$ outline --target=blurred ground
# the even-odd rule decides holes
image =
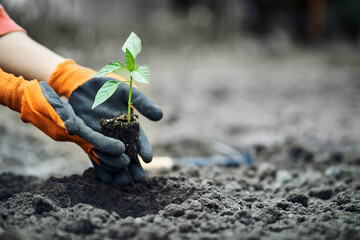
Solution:
[[[130,32],[135,30],[143,41],[143,50],[139,58],[140,63],[148,64],[151,69],[151,81],[149,86],[139,84],[139,88],[150,96],[164,109],[164,119],[156,124],[142,118],[142,124],[154,146],[155,156],[164,155],[173,157],[200,156],[207,153],[190,146],[196,146],[196,142],[220,141],[241,150],[252,148],[256,145],[269,145],[282,142],[289,137],[294,138],[311,148],[328,152],[345,151],[358,152],[360,131],[360,94],[360,64],[359,46],[356,42],[334,39],[307,44],[299,44],[287,30],[276,26],[270,33],[257,37],[246,32],[232,31],[220,24],[229,20],[223,14],[218,16],[206,5],[196,5],[174,11],[174,5],[158,1],[151,5],[141,1],[119,3],[114,0],[105,5],[82,1],[68,5],[50,1],[46,4],[42,1],[2,1],[10,14],[27,29],[30,35],[63,56],[74,59],[79,63],[98,70],[109,61],[122,56],[121,46]],[[56,143],[29,125],[21,122],[18,115],[1,106],[0,110],[1,138],[0,146],[1,171],[15,171],[42,176],[80,172],[88,165],[86,157],[77,147],[67,143]],[[210,24],[217,19],[220,25],[210,29]],[[233,9],[229,14],[234,16]]]

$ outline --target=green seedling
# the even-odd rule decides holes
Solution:
[[[139,66],[135,64],[135,59],[142,49],[141,42],[140,38],[133,32],[132,32],[124,44],[122,50],[125,54],[125,66],[118,60],[112,61],[105,66],[98,72],[90,76],[97,77],[101,77],[118,70],[127,70],[130,74],[130,80],[126,81],[120,81],[110,80],[105,83],[98,91],[96,95],[93,103],[92,108],[93,109],[104,102],[114,94],[118,86],[123,83],[129,83],[128,111],[128,122],[130,122],[131,112],[131,108],[132,100],[131,102],[133,80],[143,83],[148,84],[150,77],[150,70],[148,66]]]

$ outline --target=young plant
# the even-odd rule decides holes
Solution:
[[[130,75],[130,80],[126,81],[120,81],[110,80],[105,83],[98,91],[95,97],[94,102],[92,108],[93,109],[104,102],[114,94],[116,90],[119,85],[126,82],[129,83],[128,111],[128,122],[130,122],[131,114],[131,105],[132,89],[133,79],[139,82],[147,84],[149,83],[150,74],[150,70],[148,66],[139,66],[135,64],[135,59],[142,49],[141,42],[140,38],[133,32],[132,32],[124,44],[122,50],[125,54],[125,66],[118,60],[112,61],[105,66],[98,72],[90,76],[97,77],[101,77],[118,70],[125,70],[129,71]]]

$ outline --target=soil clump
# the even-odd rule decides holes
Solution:
[[[106,136],[118,139],[125,144],[125,152],[130,158],[133,161],[137,160],[137,150],[139,139],[139,134],[140,128],[139,124],[138,115],[132,114],[130,118],[130,122],[128,122],[128,115],[121,113],[117,117],[110,119],[104,119],[104,118],[100,120],[100,124],[102,128],[102,133]]]

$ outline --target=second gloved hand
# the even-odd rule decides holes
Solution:
[[[91,108],[97,92],[104,83],[109,80],[125,80],[115,74],[109,74],[108,77],[93,78],[89,75],[95,74],[95,71],[78,65],[73,60],[68,60],[59,65],[55,72],[51,76],[49,83],[59,94],[69,97],[69,103],[73,108],[76,114],[90,127],[97,132],[101,132],[101,128],[99,122],[100,118],[113,118],[121,112],[127,113],[127,103],[129,92],[129,85],[125,84],[120,84],[116,92],[107,101],[93,109]],[[115,168],[105,165],[100,165],[93,164],[99,176],[103,179],[113,179],[117,184],[124,185],[131,183],[130,177],[136,182],[142,182],[146,180],[145,173],[140,164],[137,160],[132,159],[128,167],[130,176],[125,168]],[[160,108],[152,101],[137,89],[133,89],[132,96],[132,100],[133,106],[143,115],[151,120],[156,121],[161,119],[163,114]],[[140,129],[138,152],[144,162],[151,162],[153,155],[151,145],[142,129]]]

